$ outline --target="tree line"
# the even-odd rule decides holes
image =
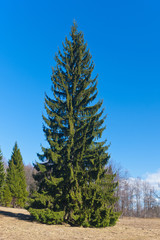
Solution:
[[[128,173],[111,162],[108,168],[108,173],[113,172],[116,174],[116,181],[118,182],[118,186],[115,192],[115,195],[118,199],[115,206],[116,210],[122,214],[120,216],[149,218],[160,217],[160,199],[159,195],[154,187],[148,182],[139,178],[131,178]],[[11,160],[9,160],[8,165],[4,163],[1,150],[0,151],[0,205],[4,206],[15,207],[24,207],[28,202],[29,197],[37,190],[36,180],[35,182],[34,176],[36,173],[36,171],[32,164],[25,165],[21,161],[21,174],[25,175],[25,179],[23,176],[23,185],[19,181],[15,184],[20,186],[17,189],[16,185],[13,189],[13,184],[17,181],[19,173],[15,175],[12,175],[12,179],[13,183],[11,185],[11,181],[8,181],[9,177],[7,174],[13,173],[12,167]],[[27,197],[22,194],[24,187],[25,185],[27,192]],[[13,153],[18,150],[17,142],[13,149]],[[13,159],[13,155],[12,153],[11,159]],[[19,191],[21,186],[22,191]],[[19,152],[20,155],[20,149]]]
[[[117,169],[117,176],[119,184],[119,186],[117,189],[117,196],[119,197],[119,201],[117,203],[117,210],[122,212],[122,216],[135,217],[152,218],[156,217],[160,217],[160,202],[159,191],[153,187],[150,183],[145,180],[138,178],[132,178],[128,176],[127,172],[121,176],[120,177],[119,172]]]

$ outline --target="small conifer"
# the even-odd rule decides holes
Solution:
[[[0,148],[0,189],[2,187],[4,182],[5,176],[4,166],[2,153]]]
[[[4,186],[5,176],[4,166],[2,153],[0,148],[0,201],[1,203],[2,195],[2,191]]]
[[[24,168],[22,157],[19,149],[17,143],[15,143],[15,144],[11,158],[8,163],[9,166],[7,170],[7,177],[6,181],[8,186],[11,193],[12,199],[12,206],[15,207],[24,207],[26,200],[28,194],[26,188],[26,182]]]

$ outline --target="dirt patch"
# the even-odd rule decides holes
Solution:
[[[23,209],[17,209],[0,207],[0,240],[92,240],[153,240],[160,240],[160,219],[150,219],[128,218],[124,218],[119,220],[116,226],[112,227],[97,229],[93,228],[73,227],[62,225],[49,225],[41,224],[34,222],[27,211]]]

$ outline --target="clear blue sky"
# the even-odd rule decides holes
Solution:
[[[44,110],[44,92],[50,95],[51,81],[51,67],[55,65],[54,56],[58,48],[62,46],[62,42],[69,33],[74,19],[78,22],[79,30],[84,32],[85,39],[88,43],[95,65],[94,74],[99,74],[98,85],[99,94],[98,98],[104,98],[105,113],[109,115],[106,120],[107,127],[103,135],[111,144],[109,151],[113,160],[120,164],[129,171],[132,176],[142,176],[147,173],[156,173],[160,167],[160,13],[160,1],[135,0],[119,1],[96,0],[88,1],[55,1],[51,0],[37,1],[5,0],[0,2],[0,125],[0,145],[5,158],[9,160],[15,141],[17,141],[25,164],[34,162],[37,158],[36,153],[41,151],[40,144],[47,145],[42,129],[42,114]]]

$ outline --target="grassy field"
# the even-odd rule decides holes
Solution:
[[[97,229],[77,227],[72,227],[64,225],[55,225],[57,226],[41,224],[32,221],[29,214],[26,210],[22,209],[17,209],[0,207],[0,240],[73,240],[92,240],[90,239],[97,240],[160,240],[160,219],[150,219],[128,218],[124,218],[119,220],[116,226],[107,228]]]

